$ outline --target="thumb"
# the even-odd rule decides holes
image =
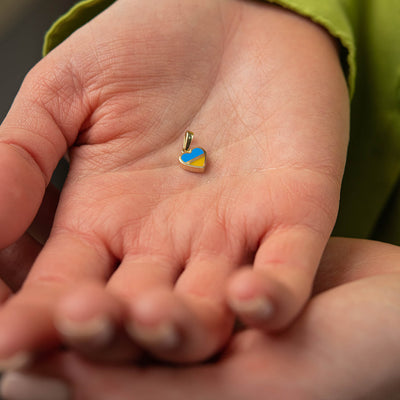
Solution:
[[[28,227],[34,218],[42,201],[45,189],[58,162],[67,149],[75,141],[80,128],[88,114],[88,108],[83,103],[83,91],[78,74],[76,74],[66,51],[56,49],[33,68],[26,77],[7,116],[0,127],[0,248],[4,248],[18,239]]]

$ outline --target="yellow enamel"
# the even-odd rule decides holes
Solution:
[[[202,157],[198,158],[191,162],[190,161],[190,165],[195,166],[200,166],[198,167],[204,166],[205,162],[205,156],[203,155]]]

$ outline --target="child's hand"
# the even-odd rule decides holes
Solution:
[[[348,134],[348,102],[346,86],[333,40],[323,30],[308,21],[279,8],[258,3],[227,0],[162,0],[155,4],[142,0],[120,0],[69,38],[34,68],[26,79],[0,131],[0,214],[1,222],[0,245],[5,246],[20,235],[32,219],[59,158],[70,147],[71,165],[51,234],[22,290],[0,311],[0,358],[5,359],[14,355],[55,344],[57,332],[51,322],[58,297],[78,284],[102,283],[126,305],[125,321],[133,338],[158,357],[175,361],[193,361],[208,357],[224,345],[231,332],[233,317],[225,305],[227,278],[242,265],[254,266],[237,272],[228,286],[229,303],[245,322],[269,330],[282,329],[294,319],[309,296],[315,272],[336,216]],[[195,132],[194,147],[203,146],[209,155],[205,174],[192,174],[178,167],[178,161],[186,128]],[[90,316],[91,299],[59,324],[70,324],[69,335],[89,318],[104,321],[112,317],[105,308]]]

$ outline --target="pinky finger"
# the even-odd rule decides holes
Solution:
[[[253,268],[239,270],[232,278],[227,289],[227,298],[230,306],[245,324],[268,331],[277,331],[286,328],[297,316],[301,311],[310,295],[315,275],[325,244],[324,238],[311,229],[298,226],[294,226],[288,230],[272,233],[261,245],[257,253]]]

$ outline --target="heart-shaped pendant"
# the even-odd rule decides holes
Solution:
[[[204,172],[206,165],[206,151],[202,148],[198,147],[190,150],[190,145],[193,139],[194,134],[188,130],[185,134],[185,138],[182,151],[182,155],[179,158],[180,166],[187,171],[200,173]]]
[[[179,157],[179,161],[182,168],[191,172],[200,172],[200,173],[204,172],[206,165],[206,151],[199,147],[185,152]]]

